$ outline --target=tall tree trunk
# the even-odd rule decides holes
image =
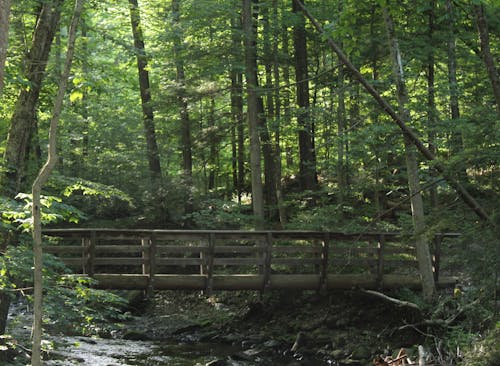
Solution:
[[[173,34],[174,54],[176,69],[176,78],[178,90],[178,100],[181,126],[181,134],[182,154],[183,162],[182,167],[185,180],[191,187],[192,184],[192,165],[191,132],[191,125],[189,117],[187,98],[185,88],[185,80],[184,61],[182,53],[182,40],[183,36],[180,21],[180,5],[178,0],[172,0],[172,5],[173,25],[174,29]]]
[[[337,179],[340,201],[343,202],[347,191],[347,170],[345,162],[345,151],[346,129],[347,122],[346,119],[345,94],[345,74],[343,65],[341,63],[338,67],[338,86],[337,94],[338,98],[337,113],[337,155]]]
[[[209,155],[208,162],[209,167],[208,188],[210,190],[216,188],[216,174],[218,170],[217,163],[218,159],[217,152],[217,133],[215,125],[215,99],[212,94],[210,98],[210,106],[208,118],[208,135]]]
[[[452,122],[452,128],[450,132],[450,143],[449,141],[450,152],[452,156],[457,154],[464,149],[463,136],[459,127],[460,119],[459,93],[457,75],[456,39],[455,32],[455,21],[456,17],[453,2],[452,0],[446,0],[446,12],[448,17],[447,52],[447,64],[449,91],[449,101],[450,115]],[[467,173],[464,166],[459,166],[457,174],[459,180],[463,182],[467,182]]]
[[[258,108],[258,97],[257,92],[258,82],[256,78],[257,62],[255,41],[256,37],[252,11],[252,0],[242,0],[242,21],[244,36],[245,59],[246,69],[245,73],[246,77],[247,99],[247,115],[249,127],[250,141],[250,158],[253,212],[256,220],[257,227],[263,227],[264,223],[264,213],[263,190],[261,171],[261,149],[259,135]]]
[[[436,139],[437,119],[437,111],[435,99],[435,68],[434,43],[435,21],[435,14],[436,0],[430,0],[428,12],[428,44],[427,67],[427,106],[428,128],[428,137],[429,149],[435,156],[437,153]],[[437,188],[434,184],[429,190],[431,207],[436,208],[438,204]],[[429,167],[431,176],[435,176],[435,170]]]
[[[244,60],[241,56],[242,41],[241,32],[241,18],[232,18],[232,57],[233,63],[230,74],[231,82],[231,109],[235,132],[233,160],[235,174],[234,183],[238,199],[238,203],[241,203],[244,186],[245,174],[244,165],[245,161],[244,132],[243,101],[243,76],[241,71]]]
[[[417,253],[417,259],[422,282],[423,295],[426,300],[431,300],[436,291],[435,286],[431,258],[428,241],[424,234],[426,228],[423,203],[418,174],[418,163],[415,154],[415,149],[411,141],[406,134],[404,134],[405,150],[405,155],[407,171],[414,232],[414,238],[416,243]],[[393,67],[393,72],[396,84],[399,113],[404,122],[409,122],[410,118],[409,113],[406,106],[408,99],[404,77],[403,66],[397,37],[395,33],[393,20],[386,6],[384,9],[384,17],[386,24]]]
[[[273,71],[275,87],[274,89],[275,111],[275,121],[272,128],[274,135],[275,167],[276,194],[278,209],[280,226],[283,227],[287,224],[287,214],[285,205],[283,188],[281,183],[282,179],[281,141],[281,109],[282,107],[280,91],[280,77],[279,46],[280,26],[279,28],[280,21],[278,15],[278,0],[273,0],[272,4],[273,6],[272,22],[274,25],[272,54],[274,55],[273,62]]]
[[[30,84],[30,88],[24,88],[21,92],[14,109],[10,125],[4,156],[5,172],[0,172],[0,193],[6,196],[14,197],[21,189],[21,185],[26,171],[26,162],[25,157],[35,121],[35,115],[50,50],[58,24],[63,0],[51,0],[43,3],[33,35],[32,45],[27,58],[25,75]]]
[[[277,193],[276,170],[276,155],[274,149],[275,145],[270,134],[267,121],[271,120],[273,124],[276,119],[273,86],[273,68],[274,58],[272,53],[271,40],[274,36],[271,29],[271,23],[269,19],[269,4],[263,4],[261,7],[262,11],[263,27],[263,62],[265,66],[265,83],[266,93],[265,91],[266,108],[261,108],[259,119],[261,127],[261,138],[263,145],[264,165],[265,187],[264,194],[268,212],[268,215],[271,219],[277,217]],[[261,102],[258,104],[264,104],[261,97]]]
[[[297,115],[300,165],[299,168],[299,179],[302,189],[307,190],[315,190],[317,186],[316,164],[314,150],[314,139],[309,108],[310,104],[309,97],[308,65],[307,50],[307,41],[305,27],[305,20],[296,2],[292,1],[292,11],[297,15],[298,19],[293,31],[295,58],[295,65],[297,104],[298,110]]]
[[[152,185],[152,187],[156,187],[161,176],[161,169],[158,146],[157,145],[154,121],[154,115],[151,96],[150,87],[149,75],[143,34],[141,26],[140,11],[137,0],[129,0],[130,8],[131,23],[134,41],[134,45],[137,61],[138,72],[141,101],[143,116],[143,121],[146,138],[148,162]]]
[[[233,69],[231,72],[231,105],[232,117],[234,125],[234,143],[233,162],[234,166],[233,169],[235,177],[234,178],[234,185],[237,193],[238,201],[240,203],[243,191],[245,173],[244,170],[244,125],[243,121],[242,78],[242,74]]]
[[[0,0],[0,96],[2,93],[4,82],[4,69],[6,60],[8,45],[9,24],[11,0]]]
[[[484,4],[480,4],[478,5],[473,5],[475,10],[477,27],[479,34],[481,50],[481,54],[486,67],[489,78],[492,86],[494,98],[496,103],[497,111],[498,115],[500,115],[500,77],[490,50],[490,45],[488,29],[485,13]]]
[[[192,188],[193,184],[192,143],[191,132],[191,123],[188,110],[188,104],[185,87],[185,80],[184,61],[182,52],[183,50],[182,46],[183,38],[182,30],[180,22],[180,4],[178,0],[172,0],[173,37],[175,65],[176,65],[176,79],[178,91],[177,100],[178,100],[181,128],[182,163],[183,179],[188,190],[188,195],[185,206],[185,211],[188,213],[192,212],[193,208]]]
[[[49,177],[57,161],[56,138],[57,128],[63,105],[64,97],[71,68],[75,46],[77,26],[79,21],[85,0],[76,0],[72,21],[70,26],[68,44],[64,69],[59,84],[58,90],[54,104],[53,113],[50,125],[48,157],[47,161],[40,171],[32,186],[32,191],[33,203],[32,207],[33,225],[33,230],[34,272],[34,320],[33,327],[32,366],[38,366],[42,365],[41,351],[42,329],[43,282],[43,278],[42,274],[43,268],[42,235],[41,211],[40,202],[41,189]]]

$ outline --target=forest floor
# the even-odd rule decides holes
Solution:
[[[255,292],[220,292],[208,297],[200,293],[165,291],[156,293],[153,300],[144,308],[144,304],[136,304],[137,313],[143,313],[128,325],[122,336],[127,339],[148,340],[175,339],[181,342],[220,342],[238,346],[242,350],[237,357],[243,360],[261,360],[267,357],[288,359],[288,365],[370,365],[378,355],[395,356],[403,347],[411,360],[418,359],[417,347],[430,340],[411,325],[421,319],[415,309],[398,307],[394,304],[361,292],[354,291],[332,292],[321,295],[315,292],[273,291],[261,295]],[[230,364],[220,359],[221,365]]]

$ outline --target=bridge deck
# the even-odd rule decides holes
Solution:
[[[111,229],[48,229],[43,234],[56,238],[44,250],[58,256],[78,273],[86,274],[98,280],[98,287],[122,289],[196,289],[210,291],[215,290],[316,289],[333,289],[358,287],[371,288],[419,287],[420,283],[417,269],[416,250],[410,238],[406,238],[399,233],[349,233],[306,231],[246,231],[224,230],[133,230]],[[435,279],[438,285],[449,285],[455,282],[454,278],[439,276],[442,240],[460,235],[455,233],[442,233],[436,235],[433,248]]]

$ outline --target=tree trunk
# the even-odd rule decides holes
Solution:
[[[238,198],[238,203],[241,203],[244,186],[245,174],[244,165],[245,161],[244,132],[243,101],[243,77],[240,66],[244,64],[244,60],[241,56],[242,41],[241,32],[241,18],[232,18],[232,55],[233,63],[230,74],[231,82],[231,106],[232,118],[235,128],[234,150],[233,163],[236,166],[232,169],[235,171],[235,187]]]
[[[316,164],[314,157],[313,141],[314,139],[311,122],[309,107],[310,106],[309,97],[308,65],[307,52],[307,41],[305,29],[305,20],[296,2],[292,1],[292,10],[298,18],[297,24],[294,27],[293,35],[295,55],[295,65],[297,104],[298,110],[297,114],[299,149],[299,181],[303,190],[315,190],[317,187]]]
[[[13,197],[21,190],[21,184],[26,171],[26,165],[25,156],[35,121],[35,112],[38,102],[50,50],[58,24],[63,0],[54,0],[43,3],[33,36],[32,46],[27,57],[25,75],[30,84],[30,88],[26,88],[22,90],[16,104],[10,125],[4,156],[5,172],[0,173],[0,193],[6,196]]]
[[[234,136],[233,169],[235,177],[234,178],[234,185],[237,193],[238,201],[240,203],[243,191],[245,174],[244,169],[244,134],[243,115],[242,84],[242,74],[233,70],[231,73],[231,103],[232,117],[234,125]]]
[[[490,81],[492,86],[494,98],[496,102],[497,112],[500,116],[500,77],[490,50],[490,44],[489,37],[488,28],[484,12],[484,4],[478,5],[473,5],[475,10],[477,26],[480,40],[481,52],[482,57],[485,64]]]
[[[324,31],[320,24],[305,7],[300,0],[294,0],[317,30],[321,34],[326,38],[329,46],[338,56],[351,73],[380,106],[392,119],[426,159],[434,162],[433,166],[446,180],[450,186],[454,188],[463,201],[475,212],[478,217],[487,222],[490,226],[497,226],[493,220],[462,184],[449,174],[443,165],[435,160],[435,156],[431,152],[418,137],[416,134],[395,111],[392,107],[362,75],[359,70],[355,67],[342,50]]]
[[[148,67],[143,34],[141,26],[140,13],[137,0],[129,0],[132,31],[134,40],[134,45],[137,61],[139,83],[143,116],[143,121],[146,138],[148,163],[151,177],[152,187],[156,187],[161,176],[161,169],[158,146],[157,145],[154,121],[154,115],[151,97]]]
[[[84,0],[76,0],[74,11],[69,33],[68,46],[63,74],[61,76],[58,90],[54,104],[53,113],[50,125],[49,138],[48,158],[47,161],[40,171],[32,186],[32,191],[33,203],[32,207],[33,225],[33,230],[34,272],[34,313],[33,334],[32,357],[32,366],[38,366],[42,364],[41,355],[42,321],[43,289],[43,279],[42,274],[43,266],[41,210],[40,203],[41,190],[43,186],[48,179],[57,161],[56,139],[57,127],[62,109],[73,57],[76,38],[76,31],[80,16],[83,9]]]
[[[185,180],[189,187],[192,185],[192,170],[191,125],[188,110],[188,106],[185,88],[185,79],[184,62],[182,52],[182,38],[183,38],[180,21],[180,15],[179,0],[172,0],[173,30],[174,55],[176,68],[176,78],[178,90],[178,100],[181,126],[182,161],[183,160],[182,168]]]
[[[261,149],[259,137],[258,108],[258,100],[257,91],[258,83],[256,77],[257,64],[256,55],[256,46],[255,42],[256,36],[252,13],[252,0],[243,0],[242,22],[244,35],[245,61],[246,67],[245,76],[246,74],[247,97],[247,115],[249,127],[250,141],[250,161],[252,189],[252,205],[257,227],[261,228],[264,224],[264,213],[263,190],[261,172]]]
[[[435,99],[435,70],[434,43],[435,21],[435,11],[436,1],[432,0],[430,2],[430,8],[428,11],[428,43],[427,68],[427,105],[428,127],[428,148],[435,156],[437,153],[436,139],[437,119],[437,111]],[[437,208],[438,202],[437,187],[434,185],[429,188],[430,196],[430,204],[433,209]],[[435,176],[435,170],[429,167],[431,176]]]
[[[9,24],[10,12],[10,6],[11,0],[0,0],[0,96],[2,93],[4,82],[4,69],[6,60],[8,45]]]
[[[415,149],[412,142],[406,134],[404,134],[405,150],[405,154],[411,207],[414,230],[414,238],[416,243],[417,253],[417,259],[422,282],[423,296],[427,301],[431,300],[434,295],[436,290],[434,280],[431,257],[428,242],[424,234],[426,230],[423,202],[421,192],[418,171],[418,163],[415,154]],[[409,113],[406,106],[408,99],[404,77],[403,66],[398,41],[394,28],[393,20],[387,8],[388,7],[384,7],[384,17],[386,24],[390,50],[392,58],[393,68],[393,72],[396,84],[399,113],[405,123],[409,122],[410,118]]]
[[[347,174],[345,162],[345,154],[346,124],[345,91],[344,79],[345,75],[343,65],[339,65],[338,70],[338,87],[337,93],[338,97],[337,114],[337,166],[337,179],[340,201],[343,202],[347,191]]]
[[[281,182],[282,178],[281,142],[281,98],[279,84],[280,86],[279,53],[279,37],[280,31],[278,13],[278,0],[273,0],[273,14],[272,23],[274,24],[273,41],[273,68],[274,82],[276,86],[274,89],[275,111],[275,121],[272,128],[274,135],[275,167],[276,196],[278,208],[279,220],[282,229],[287,223],[287,214],[284,200],[285,201],[283,189]]]
[[[261,140],[263,144],[264,166],[265,188],[264,196],[267,207],[267,211],[268,217],[272,219],[276,218],[278,212],[277,207],[278,203],[276,175],[276,155],[274,149],[275,144],[272,139],[268,126],[268,120],[273,124],[276,119],[273,86],[273,70],[274,56],[272,52],[271,41],[274,35],[272,33],[268,5],[264,4],[262,7],[263,31],[263,62],[265,66],[265,96],[266,106],[265,111],[263,106],[264,102],[261,96],[259,104],[261,105],[259,118],[261,135]]]
[[[451,132],[450,133],[450,151],[453,156],[464,149],[462,133],[457,125],[459,122],[460,117],[459,98],[459,94],[457,76],[456,40],[455,31],[455,12],[453,2],[452,0],[446,0],[446,12],[448,16],[448,29],[447,52],[448,84],[449,82],[449,103],[451,119],[453,123]],[[465,167],[459,167],[458,176],[461,181],[467,181],[467,175]]]
[[[212,95],[210,98],[210,106],[208,118],[208,135],[209,155],[208,160],[209,170],[208,189],[213,190],[216,186],[216,177],[218,169],[217,164],[218,159],[217,152],[217,133],[215,123],[215,100]]]

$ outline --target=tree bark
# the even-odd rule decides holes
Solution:
[[[259,123],[260,121],[261,140],[263,144],[264,166],[265,188],[264,194],[267,211],[268,216],[273,220],[277,215],[278,197],[277,193],[276,170],[276,154],[274,150],[275,145],[272,139],[268,126],[268,120],[273,124],[276,119],[273,86],[273,67],[274,59],[271,45],[271,39],[274,38],[271,29],[271,23],[269,19],[269,9],[267,4],[263,4],[262,8],[263,32],[263,61],[265,68],[265,100],[266,108],[260,108]],[[260,96],[260,105],[264,104],[263,98]]]
[[[0,96],[2,93],[4,83],[5,65],[7,53],[8,45],[9,24],[11,0],[0,0]]]
[[[257,66],[255,38],[256,40],[255,30],[252,13],[252,0],[243,0],[242,21],[244,36],[245,59],[246,69],[245,73],[246,77],[247,99],[247,115],[249,127],[250,141],[250,161],[252,189],[252,199],[253,211],[256,222],[256,226],[260,228],[264,226],[264,212],[263,191],[261,171],[261,145],[259,137],[258,106],[258,97],[257,92],[258,82],[256,78],[256,74]]]
[[[32,45],[27,58],[25,75],[31,86],[22,90],[16,104],[10,125],[4,156],[5,171],[0,174],[0,193],[6,196],[13,197],[21,190],[21,184],[25,174],[26,168],[25,156],[35,121],[35,115],[47,63],[51,47],[60,17],[61,7],[63,0],[54,0],[43,3],[33,35]]]
[[[233,62],[230,73],[231,85],[231,108],[232,118],[234,125],[233,169],[234,173],[234,186],[237,194],[238,202],[240,204],[244,187],[245,173],[244,162],[245,164],[244,127],[243,102],[243,83],[242,66],[244,63],[244,59],[241,55],[242,41],[241,31],[242,31],[240,16],[232,19],[232,58]]]
[[[435,156],[437,153],[436,138],[437,120],[438,118],[435,97],[435,68],[434,43],[435,21],[435,12],[436,2],[435,0],[431,0],[429,4],[430,8],[428,11],[428,40],[427,71],[427,106],[428,128],[428,148]],[[429,188],[430,196],[430,203],[432,208],[437,208],[438,202],[437,187],[434,185]],[[430,167],[430,176],[436,176],[435,171]]]
[[[298,18],[297,24],[294,26],[293,35],[295,54],[295,66],[297,105],[298,109],[297,114],[299,149],[299,181],[303,190],[315,190],[317,186],[316,164],[314,150],[314,139],[309,108],[310,104],[309,97],[308,65],[307,52],[307,41],[305,27],[305,21],[296,2],[292,0],[292,10]]]
[[[294,0],[319,33],[325,36],[330,47],[338,56],[351,73],[365,89],[376,101],[381,107],[392,119],[427,160],[434,161],[436,159],[434,155],[424,144],[413,131],[395,111],[392,107],[362,75],[359,70],[355,67],[342,50],[324,31],[320,24],[305,7],[300,0]],[[443,164],[437,161],[435,161],[433,165],[436,170],[443,176],[450,186],[454,188],[463,201],[476,213],[476,215],[489,224],[495,227],[495,223],[482,207],[466,189],[463,185],[447,172]]]
[[[140,11],[137,0],[129,0],[132,31],[134,40],[134,45],[137,61],[138,72],[140,92],[143,117],[143,123],[145,132],[147,148],[147,153],[150,175],[153,189],[157,188],[161,174],[161,169],[158,145],[157,145],[154,121],[154,114],[151,95],[148,67],[143,34],[141,26]]]
[[[474,5],[474,8],[476,16],[476,21],[479,35],[481,50],[481,54],[486,67],[487,71],[492,87],[494,97],[496,104],[497,112],[500,117],[500,79],[499,74],[494,61],[490,48],[490,43],[487,23],[485,15],[484,4]]]
[[[32,366],[42,366],[41,353],[42,323],[43,287],[43,277],[42,273],[43,267],[42,236],[42,229],[40,200],[41,190],[43,186],[48,179],[57,161],[56,138],[57,128],[63,105],[64,98],[72,63],[75,45],[77,27],[83,8],[85,0],[76,0],[74,11],[69,33],[68,46],[65,64],[63,72],[54,104],[52,117],[50,125],[48,156],[47,161],[40,171],[32,186],[32,191],[33,203],[32,207],[33,225],[33,230],[34,272],[34,315],[33,334],[32,357]]]
[[[426,229],[423,202],[422,198],[418,173],[418,163],[415,154],[415,148],[408,136],[404,133],[405,151],[405,155],[408,179],[412,217],[414,230],[414,237],[416,244],[419,270],[422,281],[423,296],[427,301],[431,300],[436,291],[434,280],[431,258],[428,241],[424,234]],[[397,97],[399,108],[399,114],[406,124],[410,119],[406,106],[408,99],[404,77],[404,73],[398,40],[395,33],[393,20],[386,6],[384,7],[384,17],[386,24],[388,36],[390,52],[392,57],[393,73],[395,79],[397,92]]]
[[[183,36],[180,21],[180,6],[178,0],[172,0],[172,6],[173,32],[174,54],[176,69],[176,77],[178,92],[177,100],[178,100],[181,128],[182,161],[183,161],[182,167],[184,176],[186,182],[190,187],[192,184],[192,169],[191,126],[188,109],[188,105],[185,87],[185,80],[184,61],[182,53],[182,40]]]

